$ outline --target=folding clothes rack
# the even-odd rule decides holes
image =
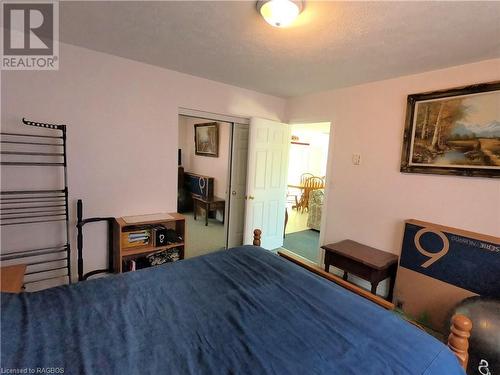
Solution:
[[[28,121],[23,118],[23,124],[39,128],[49,129],[59,133],[53,135],[0,132],[2,146],[8,143],[13,150],[5,151],[3,146],[1,152],[2,158],[0,165],[15,168],[37,167],[50,169],[46,173],[57,173],[52,168],[64,168],[64,185],[52,190],[37,189],[35,180],[27,189],[4,191],[0,191],[0,226],[22,226],[28,224],[36,225],[44,223],[65,221],[66,225],[64,234],[65,242],[57,246],[53,245],[25,250],[21,249],[6,250],[2,248],[0,252],[0,260],[4,264],[27,264],[27,270],[25,276],[34,275],[25,284],[36,283],[47,280],[61,278],[67,278],[68,283],[71,283],[71,255],[69,239],[69,223],[67,171],[66,136],[66,125],[57,125]],[[30,147],[45,149],[47,147],[56,148],[59,152],[46,152],[32,151]],[[43,161],[47,156],[52,161]],[[24,241],[20,237],[19,244]]]

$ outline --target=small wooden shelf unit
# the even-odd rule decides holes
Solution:
[[[180,259],[184,259],[185,240],[185,219],[183,215],[176,213],[168,213],[173,219],[157,220],[148,220],[132,223],[128,223],[121,217],[115,219],[113,233],[114,237],[113,241],[114,249],[113,247],[114,270],[118,273],[122,273],[122,265],[125,260],[132,259],[168,249],[179,248],[179,255]],[[124,234],[140,229],[157,226],[155,225],[161,225],[166,228],[175,230],[178,235],[182,237],[183,241],[178,243],[154,247],[152,243],[142,246],[131,247],[127,248],[123,242]]]

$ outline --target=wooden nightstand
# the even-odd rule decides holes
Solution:
[[[347,281],[349,272],[371,283],[371,293],[376,294],[377,287],[380,281],[390,277],[389,291],[387,300],[392,302],[394,285],[398,266],[398,256],[356,242],[351,240],[345,240],[337,243],[321,246],[325,251],[325,271],[328,272],[331,265],[344,270],[343,279]]]
[[[1,281],[0,286],[0,292],[16,293],[20,293],[22,291],[24,276],[26,269],[26,265],[14,265],[10,266],[0,267],[0,277]]]

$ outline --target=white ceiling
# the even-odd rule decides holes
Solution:
[[[112,1],[84,2],[61,2],[60,11],[61,41],[198,76],[284,97],[293,96],[472,62],[500,56],[500,2],[320,2],[306,1],[305,9],[294,26],[284,29],[274,28],[264,22],[257,11],[253,1],[223,2],[219,1],[177,2]]]

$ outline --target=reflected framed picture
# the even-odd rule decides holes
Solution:
[[[477,177],[500,177],[500,81],[433,92],[409,95],[407,101],[407,108],[401,164],[401,172],[408,173],[420,173]]]
[[[214,157],[218,157],[219,149],[219,125],[217,122],[210,123],[194,124],[195,134],[195,155]]]

